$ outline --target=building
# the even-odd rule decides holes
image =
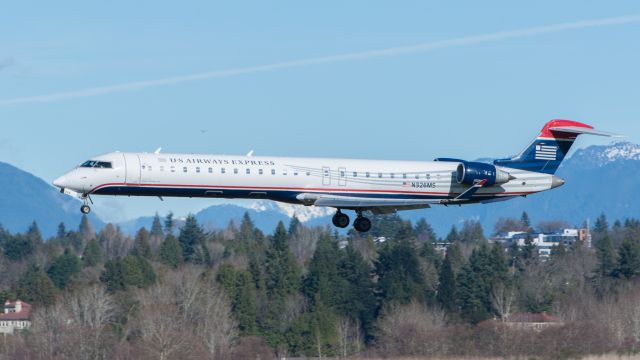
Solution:
[[[4,312],[0,316],[0,333],[5,334],[13,334],[17,330],[21,330],[29,328],[31,325],[31,305],[25,302],[18,300],[14,302],[6,301],[4,305]]]
[[[523,247],[529,239],[537,249],[539,257],[548,258],[551,254],[553,248],[561,244],[568,247],[578,244],[583,244],[590,248],[591,244],[591,236],[588,229],[564,229],[562,232],[551,234],[520,232],[511,232],[491,239],[492,241],[502,243],[507,246],[516,243],[518,247]]]
[[[562,320],[556,317],[543,312],[541,313],[516,313],[509,315],[506,319],[505,324],[513,328],[540,331],[546,328],[556,326],[562,326],[563,324]]]

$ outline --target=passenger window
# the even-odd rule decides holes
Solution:
[[[368,172],[366,172],[365,175],[368,179],[370,177],[370,173]]]
[[[176,167],[172,166],[171,165],[170,170],[173,174],[175,172],[175,168]]]
[[[183,172],[186,173],[187,173],[188,170],[187,167],[183,167]]]
[[[263,169],[259,169],[258,171],[259,175],[263,175]]]
[[[296,171],[294,171],[293,175],[296,176],[298,176],[298,172]]]
[[[378,173],[378,177],[381,178],[383,177],[383,174],[382,173]]]
[[[354,178],[358,176],[357,173],[358,172],[353,172],[353,176]]]
[[[200,167],[196,167],[196,173],[200,173]]]
[[[246,170],[246,174],[249,175],[250,174],[250,170],[248,167]]]
[[[234,168],[233,172],[235,173],[233,174],[238,174],[238,172],[239,172],[237,168]]]
[[[390,173],[390,178],[394,178],[394,173]]]
[[[213,168],[209,167],[211,168],[208,168],[208,172],[211,173],[213,173]]]
[[[271,174],[274,175],[276,174],[276,170],[275,169],[271,169]]]
[[[287,170],[285,169],[283,169],[283,175],[286,176],[287,174]]]
[[[341,177],[345,177],[345,171],[340,171],[340,175]]]
[[[405,173],[403,173],[403,179],[406,179],[407,178],[407,174]]]
[[[221,173],[224,174],[225,174],[226,171],[225,168],[221,168]]]
[[[430,174],[426,174],[426,179],[429,180],[430,178]]]
[[[415,174],[415,179],[419,179],[420,175],[419,174]]]

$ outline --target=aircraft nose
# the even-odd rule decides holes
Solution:
[[[551,188],[555,188],[561,186],[565,184],[565,180],[559,177],[554,175],[555,176],[552,176]]]
[[[65,188],[66,186],[67,181],[67,177],[64,175],[59,177],[53,181],[53,185],[59,188]]]

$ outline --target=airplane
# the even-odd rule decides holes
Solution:
[[[518,155],[485,163],[452,158],[437,158],[433,161],[397,161],[319,158],[269,157],[252,156],[253,151],[245,156],[161,153],[159,148],[155,153],[137,153],[115,152],[93,157],[52,182],[61,192],[82,198],[81,213],[88,214],[90,210],[91,195],[137,196],[207,198],[264,199],[296,204],[337,208],[331,222],[338,228],[346,228],[351,221],[345,210],[355,211],[356,217],[352,226],[359,232],[368,232],[373,224],[363,213],[386,214],[406,210],[429,208],[433,205],[462,205],[503,201],[552,189],[562,185],[566,182],[554,174],[576,139],[581,134],[615,137],[619,135],[596,130],[591,126],[576,121],[555,119],[546,123],[538,136]]]

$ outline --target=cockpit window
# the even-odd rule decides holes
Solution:
[[[112,168],[112,164],[111,162],[107,162],[99,161],[89,160],[80,165],[80,167],[87,168]]]

